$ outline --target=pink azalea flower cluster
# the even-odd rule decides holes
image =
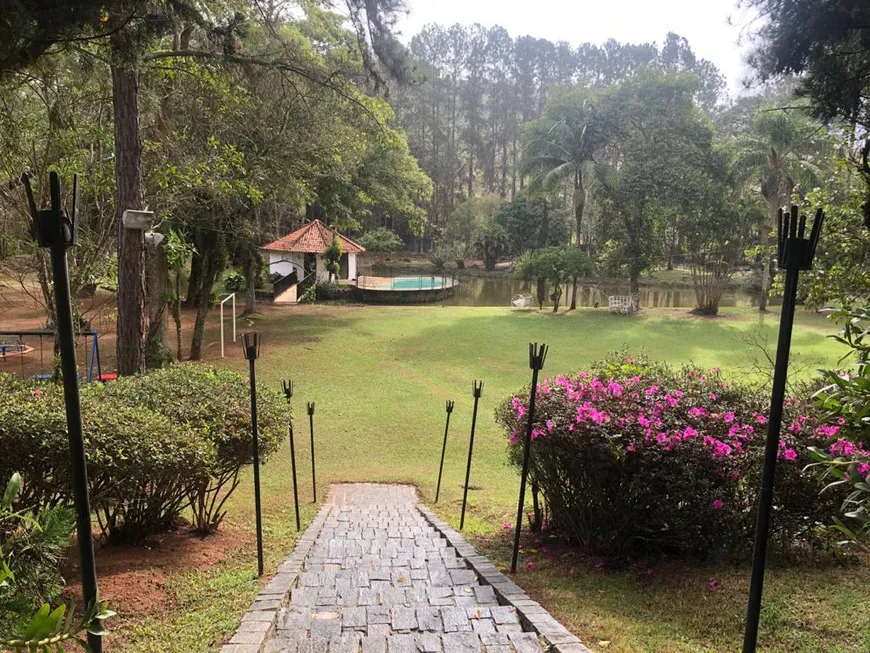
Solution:
[[[533,440],[562,437],[583,431],[622,448],[626,455],[633,455],[652,447],[669,453],[680,447],[703,447],[712,458],[721,462],[721,472],[738,479],[751,442],[763,441],[766,436],[768,418],[761,405],[749,406],[735,397],[728,384],[720,380],[718,368],[713,368],[708,375],[699,369],[685,369],[682,387],[663,387],[655,377],[643,378],[636,374],[626,378],[610,378],[583,372],[573,377],[563,376],[545,379],[537,388],[539,395],[558,400],[570,410],[570,415],[536,415],[536,424],[531,436]],[[786,407],[788,412],[797,413],[784,423],[783,438],[779,444],[779,461],[803,466],[809,460],[803,454],[805,447],[795,443],[800,436],[812,431],[813,437],[826,441],[831,455],[866,458],[870,464],[870,453],[865,452],[862,446],[838,437],[839,425],[818,424],[815,418],[799,413],[802,404],[791,399]],[[527,398],[515,396],[509,401],[517,424],[525,424],[527,412]],[[521,441],[525,429],[511,431],[509,439],[511,446]],[[719,498],[712,505],[714,510],[721,510],[724,505]]]

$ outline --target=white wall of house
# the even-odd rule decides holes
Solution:
[[[326,268],[326,265],[322,255],[318,254],[316,258],[316,279],[318,283],[329,283],[329,274]]]
[[[292,273],[295,269],[300,280],[303,274],[303,260],[304,254],[296,252],[281,252],[269,251],[269,274],[277,273],[285,276]]]
[[[348,252],[348,279],[352,280],[357,278],[357,263],[356,259],[357,255],[355,252]]]

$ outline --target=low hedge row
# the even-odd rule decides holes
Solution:
[[[223,519],[226,500],[238,484],[240,470],[252,461],[248,383],[243,375],[200,365],[177,365],[147,374],[123,378],[110,385],[91,384],[80,388],[91,501],[104,534],[112,541],[138,539],[169,527],[188,507],[192,508],[194,526],[201,531],[215,530]],[[25,479],[20,505],[39,507],[71,504],[71,483],[62,386],[54,384],[22,382],[9,375],[0,375],[0,451],[0,479],[19,471]],[[282,396],[263,386],[258,389],[261,458],[264,462],[278,448],[289,416]]]

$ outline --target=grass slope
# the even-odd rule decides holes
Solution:
[[[529,380],[527,342],[546,342],[552,347],[544,371],[549,375],[572,372],[622,346],[677,364],[689,361],[721,368],[728,377],[758,377],[759,353],[743,340],[753,332],[775,345],[778,316],[734,309],[715,319],[694,318],[681,311],[647,311],[630,318],[591,309],[559,314],[519,313],[500,308],[311,306],[287,308],[267,307],[251,321],[264,337],[257,378],[277,387],[281,379],[293,379],[300,478],[307,519],[312,517],[306,401],[315,401],[318,497],[335,481],[389,481],[414,483],[427,504],[433,501],[444,421],[444,399],[456,399],[438,511],[457,526],[472,408],[471,380],[482,379],[485,385],[479,413],[466,528],[468,538],[498,563],[506,562],[510,540],[502,525],[514,517],[518,478],[505,464],[505,438],[492,419],[497,403]],[[543,554],[530,539],[524,556],[536,559],[535,570],[519,573],[518,581],[597,651],[703,652],[737,650],[741,640],[747,581],[745,570],[726,565],[606,571],[548,542],[555,553]],[[870,649],[870,608],[862,592],[870,577],[865,567],[776,569],[770,571],[762,635],[762,650],[781,652],[856,652]],[[123,651],[209,651],[233,627],[256,590],[252,549],[249,556],[233,556],[216,570],[174,578],[171,588],[179,608],[170,616],[145,620],[127,631]],[[266,538],[272,568],[289,552],[294,541],[288,451],[284,450],[267,463],[263,473]],[[824,337],[832,326],[818,315],[799,314],[796,324],[792,359],[807,371],[835,363],[842,350]],[[252,530],[253,497],[249,475],[233,499],[228,519],[236,526]],[[224,364],[242,370],[246,367],[238,350]],[[707,586],[713,576],[721,583],[715,591]]]

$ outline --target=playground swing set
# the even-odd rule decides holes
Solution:
[[[22,379],[29,373],[32,379],[47,380],[53,377],[51,371],[46,372],[45,344],[47,339],[53,349],[48,361],[50,369],[54,356],[55,331],[50,330],[22,330],[18,331],[0,331],[0,371],[14,361],[19,361]],[[84,379],[88,382],[98,381],[103,382],[114,381],[118,376],[116,372],[103,372],[101,363],[98,332],[93,329],[76,334],[82,337],[82,359],[85,365],[86,373]],[[37,347],[32,344],[38,337],[39,372],[33,375]]]

